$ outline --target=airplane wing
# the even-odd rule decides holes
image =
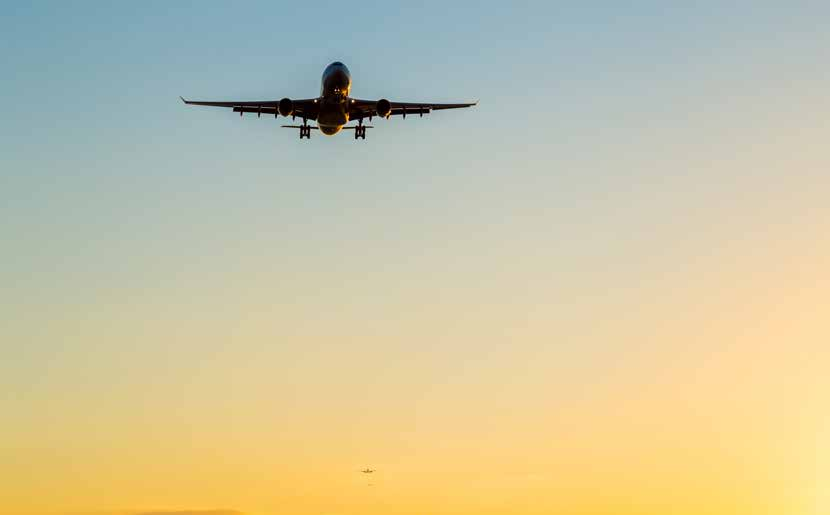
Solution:
[[[253,113],[259,116],[263,114],[276,116],[278,113],[279,100],[247,101],[191,101],[180,97],[185,104],[190,105],[232,108],[233,112],[246,113]],[[293,116],[316,120],[317,114],[317,99],[306,99],[292,100],[293,108],[294,109]]]
[[[390,102],[391,111],[389,116],[396,115],[400,115],[404,117],[407,115],[417,115],[422,116],[429,113],[434,110],[439,110],[465,108],[477,105],[478,101],[466,103],[425,103],[411,102]],[[366,118],[368,117],[377,116],[377,100],[371,100],[351,99],[352,101],[349,107],[350,119],[354,120],[362,117]]]

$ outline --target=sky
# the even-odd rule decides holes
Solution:
[[[814,515],[830,513],[830,291],[829,6],[822,2],[626,2],[483,2],[382,3],[58,2],[6,5],[0,23],[0,99],[0,512],[21,515],[246,514],[351,515],[355,514]],[[351,68],[354,97],[433,102],[481,100],[476,108],[375,122],[365,141],[315,134],[303,141],[272,118],[243,117],[220,109],[185,107],[178,98],[233,100],[314,96],[324,67],[337,59]]]

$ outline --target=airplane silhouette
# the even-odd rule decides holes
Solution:
[[[303,119],[303,125],[285,125],[281,127],[299,129],[300,138],[310,139],[312,129],[319,130],[322,134],[331,136],[343,130],[353,130],[355,139],[366,139],[366,128],[374,128],[370,125],[364,125],[364,119],[371,121],[373,117],[389,119],[392,115],[399,115],[405,119],[407,114],[420,116],[439,110],[465,108],[473,106],[478,102],[450,103],[410,102],[396,102],[385,99],[369,100],[358,99],[349,96],[352,82],[349,70],[342,62],[337,61],[330,64],[324,71],[321,82],[321,91],[318,97],[299,99],[284,98],[279,100],[245,101],[194,101],[180,98],[185,104],[192,105],[230,108],[241,116],[245,113],[255,113],[260,118],[263,114]],[[345,126],[351,120],[357,120],[358,124],[353,126]],[[316,120],[317,126],[310,126],[307,120]]]

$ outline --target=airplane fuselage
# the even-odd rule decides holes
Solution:
[[[317,119],[318,128],[324,135],[333,135],[338,133],[349,120],[349,113],[348,104],[351,85],[351,76],[347,67],[342,62],[334,62],[324,70],[321,82],[321,89]]]

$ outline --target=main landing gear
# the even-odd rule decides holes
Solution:
[[[366,135],[366,126],[360,125],[356,126],[354,130],[354,138],[355,140],[360,139],[364,139],[365,141]]]
[[[300,136],[299,134],[300,139],[307,138],[305,139],[310,139],[311,130],[311,126],[305,124],[302,126],[300,126]]]

